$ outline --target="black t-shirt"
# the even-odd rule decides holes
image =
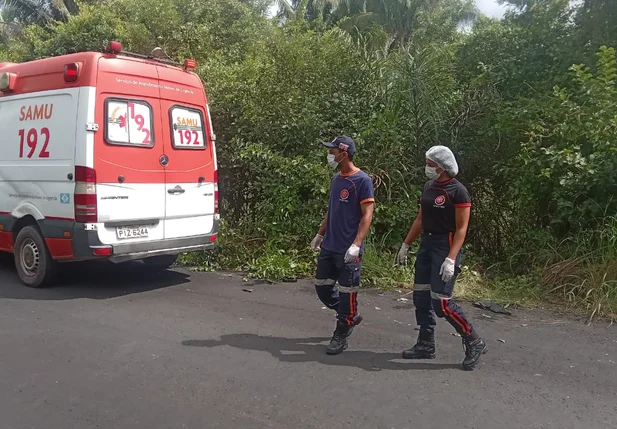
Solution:
[[[423,230],[426,232],[442,234],[456,231],[455,207],[471,207],[471,199],[468,191],[464,185],[454,178],[444,182],[439,182],[432,180],[426,183],[420,198],[420,202],[422,209],[422,220]]]

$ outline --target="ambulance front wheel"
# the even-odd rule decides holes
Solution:
[[[14,257],[16,269],[21,280],[25,285],[35,288],[39,288],[47,286],[52,282],[57,270],[57,263],[52,258],[47,247],[36,226],[26,226],[20,230],[15,241],[14,252]]]
[[[160,270],[164,270],[172,266],[176,261],[179,255],[162,255],[158,256],[147,258],[142,261],[150,268]]]

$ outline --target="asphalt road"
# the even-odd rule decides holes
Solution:
[[[19,284],[9,259],[0,256],[0,427],[4,429],[175,428],[302,429],[307,428],[428,429],[571,428],[600,429],[617,428],[617,327],[602,322],[588,327],[583,322],[536,311],[515,310],[512,316],[494,314],[463,304],[489,345],[489,351],[476,371],[463,371],[460,366],[463,355],[461,341],[444,321],[439,324],[437,360],[409,362],[398,358],[416,335],[411,301],[399,301],[400,293],[363,292],[358,305],[366,320],[355,330],[348,351],[335,357],[323,353],[334,326],[334,314],[321,308],[310,283],[248,286],[238,276],[225,274],[192,274],[180,269],[147,276],[139,263],[123,267],[94,264],[65,266],[61,284],[51,289],[32,290]]]

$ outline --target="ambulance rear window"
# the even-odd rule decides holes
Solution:
[[[184,106],[175,105],[170,108],[170,119],[172,131],[172,140],[174,148],[179,149],[185,149],[202,150],[206,148],[205,134],[203,125],[204,123],[202,111]]]
[[[106,127],[105,138],[108,144],[133,146],[149,148],[154,146],[154,138],[152,134],[153,126],[153,120],[152,107],[147,102],[139,100],[132,100],[113,98],[106,99]]]

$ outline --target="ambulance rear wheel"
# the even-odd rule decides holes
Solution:
[[[143,261],[147,267],[159,270],[164,270],[172,266],[176,261],[179,255],[162,255],[160,256],[156,256],[144,259]]]
[[[29,287],[38,288],[48,286],[54,278],[57,270],[57,263],[53,260],[45,243],[38,230],[35,226],[26,226],[20,230],[15,241],[14,258],[17,272],[22,282]]]

